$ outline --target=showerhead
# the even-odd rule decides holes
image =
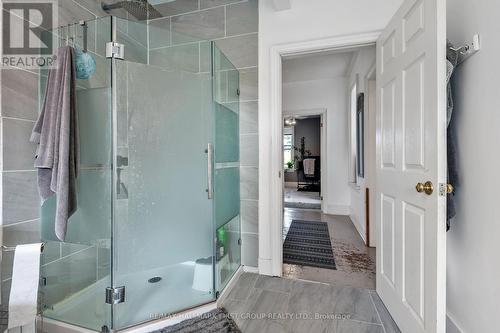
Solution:
[[[102,3],[102,9],[108,13],[112,10],[117,9],[123,9],[126,11],[138,20],[144,20],[153,19],[157,18],[162,17],[161,13],[154,8],[147,0],[126,0],[124,1],[120,1],[113,4],[108,4]]]

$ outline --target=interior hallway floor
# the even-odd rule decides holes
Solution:
[[[222,305],[231,315],[243,333],[282,333],[286,332],[295,333],[394,333],[400,331],[375,291],[367,289],[335,286],[323,283],[319,283],[283,278],[271,277],[249,273],[243,273],[235,283],[226,298],[222,300]]]
[[[359,288],[375,289],[375,262],[376,252],[375,248],[367,247],[357,231],[354,225],[348,216],[332,215],[323,214],[320,210],[314,210],[290,208],[284,208],[283,241],[293,220],[316,221],[320,221],[328,223],[330,237],[337,269],[335,270],[307,266],[287,264],[283,264],[283,277],[292,278],[333,284],[337,286],[347,286]]]
[[[320,192],[297,191],[297,187],[285,187],[284,192],[284,197],[285,207],[294,208],[319,209],[321,209],[321,201]]]

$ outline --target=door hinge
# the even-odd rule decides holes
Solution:
[[[124,58],[124,44],[123,44],[116,42],[107,42],[106,45],[106,58],[112,58],[119,59],[123,60]]]
[[[237,96],[240,96],[240,92],[241,93],[239,88],[238,90],[237,88],[236,92]]]
[[[240,245],[241,247],[242,241],[240,237],[238,240],[238,245]]]
[[[320,196],[320,200],[323,201],[323,196]]]
[[[320,123],[320,127],[322,128],[323,127],[323,123]]]
[[[40,277],[39,281],[39,285],[42,286],[46,286],[47,284],[47,278],[45,277]]]
[[[122,287],[110,287],[106,288],[105,295],[106,303],[109,304],[116,304],[125,302],[125,286],[120,286]]]
[[[441,183],[439,185],[439,195],[442,196],[446,196],[447,194],[447,184]]]

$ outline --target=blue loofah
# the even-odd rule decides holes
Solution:
[[[82,80],[86,80],[90,78],[94,74],[96,70],[96,62],[92,55],[87,52],[83,52],[80,48],[75,48],[76,62],[76,78]]]

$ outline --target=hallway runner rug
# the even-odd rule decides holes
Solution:
[[[329,269],[336,269],[332,246],[329,235],[328,224],[324,222],[293,220],[285,239],[283,246],[283,262],[289,264],[303,265]]]
[[[194,318],[186,320],[174,325],[150,333],[192,333],[196,332],[211,333],[241,333],[241,331],[226,310],[222,308],[218,308],[209,312]]]

